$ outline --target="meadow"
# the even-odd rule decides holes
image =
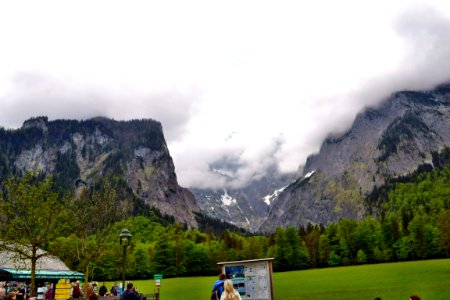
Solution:
[[[409,299],[410,295],[417,294],[426,300],[450,300],[450,259],[434,260],[393,263],[342,267],[275,273],[273,274],[275,299],[280,300],[303,299],[323,300],[334,299],[359,300],[364,299],[373,300],[377,295],[384,300],[394,300]],[[160,291],[162,300],[174,300],[179,299],[188,300],[209,299],[211,287],[216,278],[214,275],[207,277],[193,277],[162,279]],[[132,283],[143,293],[155,293],[155,280],[139,280]],[[112,283],[107,283],[108,289]]]

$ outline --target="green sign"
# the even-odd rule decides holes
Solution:
[[[160,279],[164,278],[163,277],[163,274],[154,274],[153,277],[155,280]]]

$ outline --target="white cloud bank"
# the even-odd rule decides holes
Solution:
[[[371,1],[234,1],[134,1],[130,2],[102,1],[12,1],[0,3],[0,126],[17,128],[26,118],[46,114],[50,119],[65,118],[83,119],[100,115],[122,120],[137,118],[152,118],[162,122],[180,184],[191,187],[236,187],[263,176],[267,170],[276,166],[281,172],[293,172],[303,163],[308,155],[318,150],[323,139],[329,132],[341,132],[350,126],[357,112],[367,105],[375,104],[395,91],[405,89],[426,89],[450,79],[450,5],[443,1]],[[211,170],[219,166],[219,162],[227,162],[229,178]]]

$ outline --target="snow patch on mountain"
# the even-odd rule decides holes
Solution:
[[[315,170],[312,171],[308,173],[304,176],[305,179],[310,178],[315,172]]]
[[[272,194],[264,196],[263,199],[263,200],[266,204],[270,206],[272,201],[288,186],[286,186],[282,188],[274,191]]]
[[[237,200],[234,198],[228,195],[226,190],[224,190],[224,194],[221,196],[221,200],[223,204],[223,205],[228,206],[235,205],[237,204]]]

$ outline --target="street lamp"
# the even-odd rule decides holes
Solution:
[[[128,245],[129,245],[131,240],[131,236],[132,236],[128,229],[123,229],[119,235],[120,243],[123,247],[123,255],[122,274],[122,295],[125,290],[125,281],[126,263],[126,249]]]

